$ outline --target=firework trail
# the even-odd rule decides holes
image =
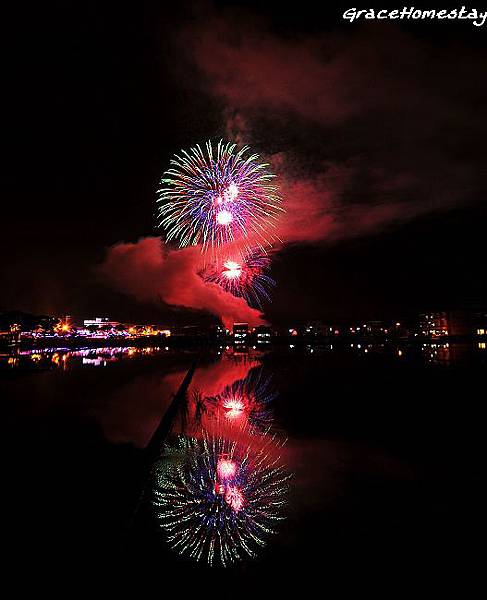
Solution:
[[[202,244],[202,252],[209,249],[218,250],[228,243],[243,242],[244,247],[249,248],[248,239],[253,238],[256,244],[262,248],[269,246],[276,237],[272,232],[281,209],[281,199],[277,187],[272,184],[273,175],[268,169],[268,164],[259,162],[257,154],[246,155],[250,149],[246,146],[237,151],[236,144],[220,141],[214,149],[210,140],[205,144],[206,152],[198,145],[171,159],[171,167],[163,176],[158,194],[160,226],[165,229],[167,241],[178,240],[180,247]]]
[[[202,438],[191,438],[179,436],[176,448],[166,448],[166,455],[179,456],[179,460],[161,460],[154,472],[152,506],[159,525],[163,529],[172,548],[184,556],[213,565],[227,566],[246,557],[254,557],[260,548],[266,545],[267,537],[276,532],[276,527],[283,518],[283,509],[286,502],[289,475],[278,457],[274,457],[274,438],[260,438],[260,444],[247,444],[204,432]]]
[[[254,249],[244,253],[242,257],[238,256],[231,256],[222,260],[217,260],[201,271],[200,275],[205,282],[215,283],[227,292],[235,296],[244,298],[250,307],[262,309],[262,300],[270,300],[269,291],[275,286],[275,282],[267,273],[270,266],[270,257],[258,249]]]

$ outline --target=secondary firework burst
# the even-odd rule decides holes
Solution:
[[[267,274],[270,267],[270,256],[255,248],[246,252],[241,256],[229,256],[221,260],[216,260],[201,271],[200,275],[206,283],[215,283],[227,292],[235,296],[244,298],[249,305],[255,308],[261,308],[264,301],[270,301],[270,291],[275,285],[275,281]]]
[[[238,150],[235,143],[225,143],[221,140],[215,148],[209,140],[205,145],[205,151],[198,145],[173,157],[170,168],[163,176],[158,193],[160,227],[165,228],[167,241],[177,240],[180,247],[201,244],[203,252],[211,248],[216,250],[228,243],[242,241],[246,246],[246,240],[253,239],[256,244],[264,248],[276,239],[275,228],[278,215],[282,211],[280,194],[273,182],[274,176],[268,168],[268,164],[259,161],[259,154],[249,154],[249,147],[245,146]]]
[[[254,557],[261,548],[266,545],[268,536],[276,532],[277,525],[283,518],[283,511],[286,501],[289,475],[275,452],[273,438],[261,438],[259,443],[247,444],[204,432],[202,438],[188,438],[181,435],[178,440],[179,461],[172,461],[168,467],[164,457],[154,473],[152,504],[157,521],[165,533],[172,548],[181,554],[192,559],[205,561],[209,564],[225,566],[248,557]],[[174,449],[168,449],[169,453],[174,455]]]

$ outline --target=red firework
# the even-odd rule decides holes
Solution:
[[[261,308],[263,299],[270,300],[269,293],[270,289],[275,286],[274,280],[267,275],[270,264],[270,259],[268,255],[258,250],[248,251],[244,256],[229,256],[220,261],[216,261],[211,265],[203,270],[200,275],[206,283],[217,283],[221,288],[235,296],[244,298],[250,306]]]

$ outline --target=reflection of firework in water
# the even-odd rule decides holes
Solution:
[[[202,439],[179,437],[180,461],[168,466],[164,460],[156,467],[152,502],[155,514],[172,548],[181,554],[197,560],[205,560],[211,565],[216,563],[224,566],[247,557],[254,557],[259,548],[265,546],[268,535],[276,532],[276,525],[283,517],[282,513],[288,488],[287,481],[289,477],[278,457],[270,456],[275,449],[272,438],[263,438],[260,446],[256,447],[204,433]]]
[[[245,378],[237,380],[226,386],[219,394],[212,396],[204,396],[204,390],[195,392],[193,396],[196,422],[201,423],[203,414],[231,425],[248,428],[249,433],[266,432],[271,428],[273,418],[271,406],[277,395],[271,384],[271,378],[266,376],[261,368],[253,368]]]
[[[267,231],[274,226],[280,207],[281,201],[277,188],[270,183],[275,176],[267,170],[267,164],[258,162],[258,154],[246,155],[250,148],[244,147],[237,151],[236,144],[220,142],[214,149],[211,142],[206,142],[206,153],[199,145],[174,157],[171,161],[172,166],[163,176],[158,194],[160,224],[166,231],[167,240],[177,239],[180,247],[202,244],[204,249],[221,246],[226,243],[254,236],[260,245],[269,245],[274,236]]]
[[[275,286],[275,281],[267,275],[270,264],[270,257],[259,250],[253,249],[242,256],[215,262],[200,273],[204,281],[218,284],[221,288],[237,297],[243,297],[250,306],[261,308],[262,299],[270,300],[269,293],[270,289]]]

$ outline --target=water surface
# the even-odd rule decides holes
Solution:
[[[107,348],[71,351],[61,349],[0,356],[3,407],[4,481],[9,492],[5,536],[14,568],[49,570],[54,564],[70,573],[109,571],[127,563],[149,582],[173,574],[202,573],[209,569],[171,550],[148,510],[141,510],[135,524],[129,527],[145,481],[143,451],[193,360],[198,356],[198,368],[193,379],[185,417],[176,422],[174,434],[181,433],[202,416],[194,403],[197,396],[218,397],[222,390],[258,371],[267,382],[266,422],[286,443],[280,455],[292,474],[284,520],[256,558],[227,568],[225,577],[247,581],[277,569],[311,581],[326,578],[337,580],[351,572],[370,579],[386,572],[392,577],[414,579],[459,567],[469,553],[465,544],[477,527],[483,422],[480,416],[484,396],[485,354],[478,346],[433,345],[406,347],[368,345],[283,347],[271,350],[219,348],[185,352],[168,348]],[[239,409],[225,407],[223,417],[239,418]],[[126,568],[117,577],[127,577]]]

